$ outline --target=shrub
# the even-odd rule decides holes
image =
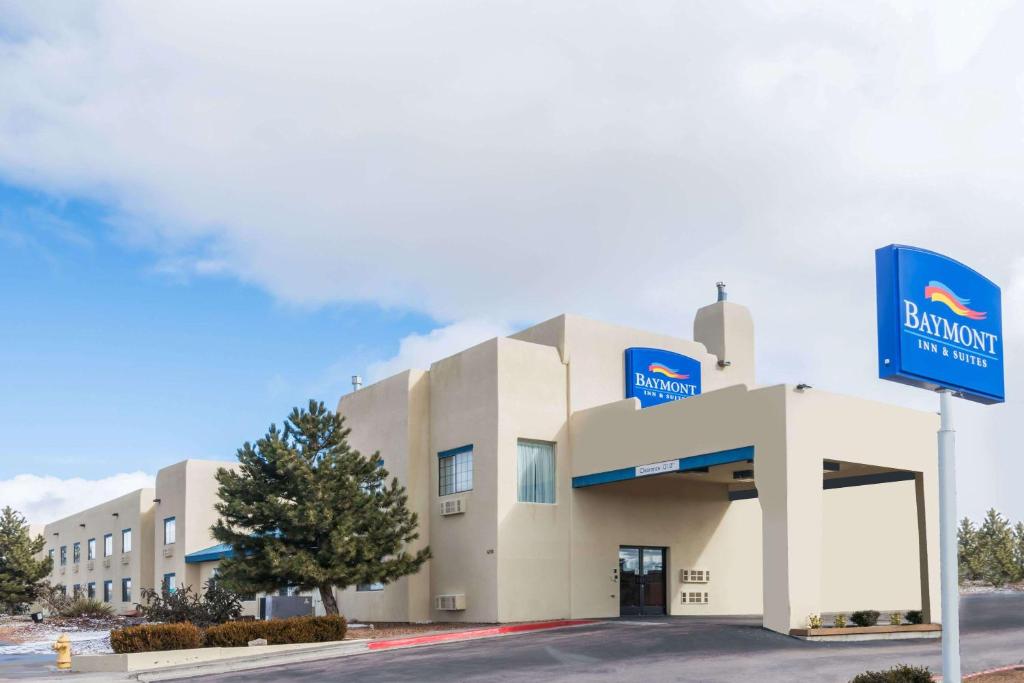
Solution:
[[[111,605],[97,600],[84,597],[79,597],[70,601],[59,610],[58,615],[65,617],[77,617],[108,618],[113,616],[114,611]]]
[[[202,647],[202,631],[191,623],[173,623],[171,624],[148,624],[128,627],[112,630],[110,636],[111,647],[116,654],[129,653],[188,649]]]
[[[238,595],[224,588],[214,578],[206,582],[204,592],[199,596],[188,586],[172,591],[162,587],[160,591],[145,588],[141,590],[144,603],[138,605],[140,611],[149,621],[170,623],[189,622],[201,627],[223,623],[240,618],[242,609]]]
[[[812,614],[808,616],[807,622],[810,629],[817,629],[822,627],[822,619],[820,615],[816,614]]]
[[[269,644],[281,644],[323,642],[343,640],[347,630],[347,623],[344,617],[332,615],[320,617],[296,617],[287,619],[264,621],[233,621],[208,628],[205,633],[205,644],[209,647],[241,647],[258,638],[265,638]]]
[[[918,610],[912,610],[905,613],[904,617],[908,624],[919,624],[923,623],[923,615],[922,611]]]
[[[835,616],[833,622],[834,627],[838,628],[842,628],[846,627],[847,621],[846,616],[840,613]]]
[[[902,621],[902,617],[901,613],[897,612],[892,612],[889,616],[889,621],[890,625],[901,625]]]
[[[880,614],[877,610],[865,610],[863,611],[858,611],[851,614],[850,621],[857,626],[863,627],[876,625]]]
[[[39,598],[41,604],[45,607],[50,614],[58,615],[72,603],[74,599],[66,594],[66,589],[61,585],[49,585]]]
[[[897,665],[886,671],[868,671],[853,678],[849,683],[931,683],[932,675],[928,667],[923,667],[904,665]]]

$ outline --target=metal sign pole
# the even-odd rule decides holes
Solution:
[[[952,393],[946,388],[940,392],[940,429],[938,433],[939,496],[941,600],[942,618],[942,670],[944,683],[961,683],[959,632],[958,548],[955,467],[955,431],[952,424]]]

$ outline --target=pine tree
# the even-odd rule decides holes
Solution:
[[[217,473],[219,503],[215,504],[221,518],[211,530],[216,540],[232,545],[233,557],[222,560],[218,575],[225,585],[239,592],[273,591],[283,586],[294,586],[301,590],[319,590],[327,614],[339,614],[333,590],[363,583],[387,583],[417,571],[430,556],[428,547],[411,554],[407,546],[417,539],[418,516],[407,508],[407,491],[382,467],[378,452],[368,457],[349,447],[343,417],[327,410],[322,402],[310,401],[308,410],[293,409],[280,431],[272,424],[266,435],[254,444],[246,443],[236,452],[241,466],[237,472],[221,468]]]
[[[958,556],[959,582],[978,579],[977,560],[977,547],[978,541],[976,528],[969,518],[965,517],[961,520],[958,530]]]
[[[1001,586],[1014,579],[1017,570],[1015,561],[1014,534],[1008,520],[993,508],[989,510],[977,533],[977,558],[980,578],[994,586]]]
[[[52,568],[52,559],[39,556],[45,545],[45,540],[41,534],[32,539],[25,517],[6,505],[0,513],[0,604],[14,612],[19,606],[30,603],[42,595],[48,584],[47,580]]]
[[[1016,575],[1013,581],[1024,581],[1024,521],[1019,521],[1014,528],[1014,558],[1016,569]]]

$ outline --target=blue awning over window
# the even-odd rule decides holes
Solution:
[[[198,563],[214,561],[218,561],[225,558],[229,558],[233,556],[233,548],[228,544],[218,544],[211,547],[190,553],[185,556],[185,563]]]

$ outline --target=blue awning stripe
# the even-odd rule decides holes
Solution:
[[[737,448],[682,458],[678,459],[679,467],[678,471],[683,472],[705,467],[735,462],[752,461],[754,457],[754,446],[745,446]],[[579,488],[635,479],[636,475],[636,467],[630,467],[579,476],[572,479],[572,488]],[[648,476],[661,476],[657,474]]]

